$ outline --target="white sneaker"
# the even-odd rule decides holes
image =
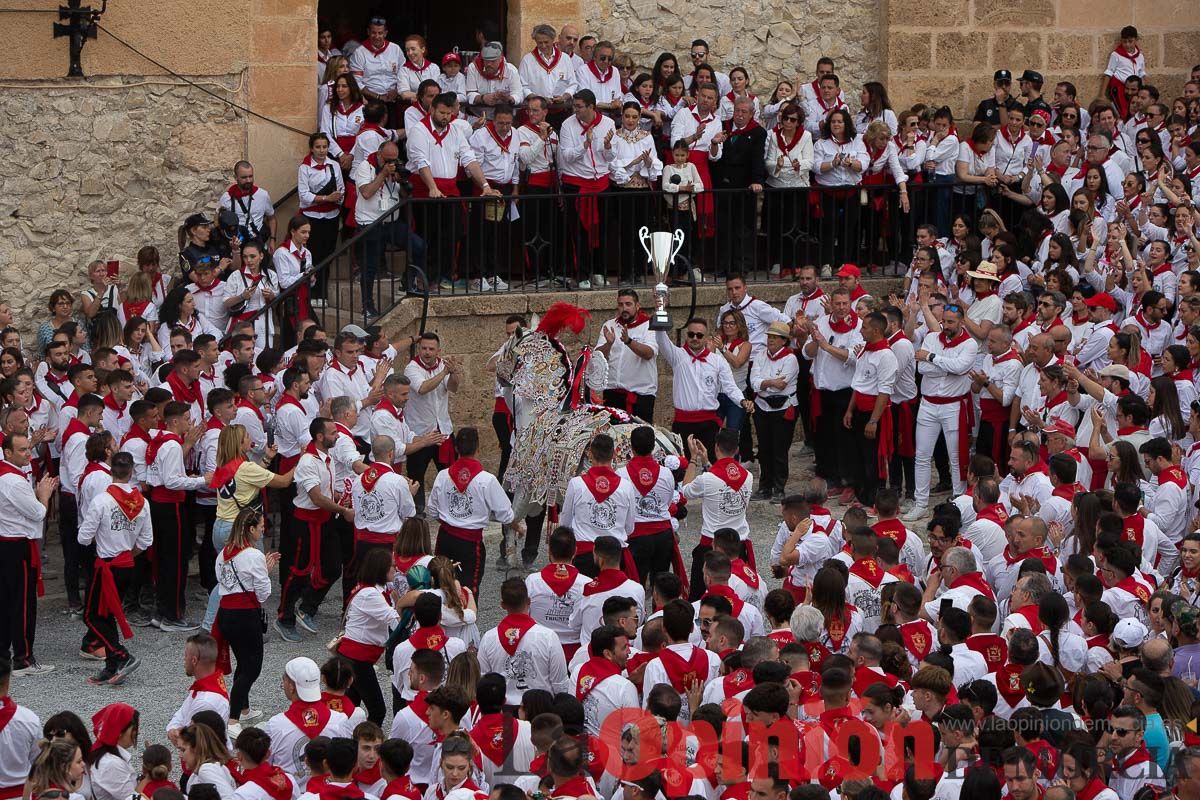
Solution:
[[[597,286],[602,287],[607,285],[607,281],[605,276],[601,274],[592,274],[592,281],[593,285]]]
[[[488,278],[480,278],[472,283],[471,288],[477,291],[490,291],[493,287],[492,279]]]
[[[781,271],[781,266],[779,263],[775,263],[770,267],[769,271],[769,275],[773,277],[778,277]]]
[[[821,267],[820,277],[824,279],[832,278],[832,270],[830,265],[826,264]]]
[[[497,276],[492,279],[492,286],[494,290],[499,292],[508,291],[510,287],[508,283]]]
[[[26,666],[12,670],[11,674],[15,676],[33,676],[42,675],[55,671],[54,665],[46,664],[41,664],[32,658]]]
[[[579,281],[577,285],[577,289],[589,290],[593,287],[591,281],[585,279]]]
[[[310,305],[314,308],[324,308],[327,302],[322,298],[314,298],[310,300]]]
[[[914,505],[908,511],[901,516],[901,520],[907,522],[915,522],[929,515],[929,510],[927,506],[919,505]]]
[[[248,708],[243,710],[239,718],[239,722],[243,724],[252,723],[262,718],[262,712],[252,708]]]

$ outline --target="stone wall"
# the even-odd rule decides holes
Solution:
[[[880,5],[878,0],[813,0],[804,4],[777,0],[752,0],[733,4],[716,0],[583,0],[583,27],[613,41],[619,51],[629,53],[640,68],[650,69],[663,49],[674,53],[685,73],[691,71],[689,52],[691,40],[701,38],[708,42],[712,64],[723,73],[740,64],[749,68],[754,91],[766,99],[780,79],[810,79],[818,58],[823,55],[833,58],[848,95],[867,81],[877,79],[881,69],[880,50]]]
[[[504,321],[508,315],[541,313],[555,302],[571,302],[591,311],[592,317],[582,337],[589,345],[596,342],[601,324],[615,315],[616,298],[615,290],[574,293],[546,293],[526,295],[503,295],[431,299],[427,330],[438,333],[443,345],[443,355],[453,355],[463,359],[465,374],[463,386],[451,399],[450,412],[456,425],[473,424],[480,427],[484,463],[494,469],[498,461],[498,447],[489,427],[494,400],[494,375],[487,362],[503,342]],[[421,304],[417,298],[406,299],[380,322],[388,335],[415,334],[419,329]],[[668,426],[673,414],[670,371],[660,358],[655,423]],[[696,314],[712,321],[721,305],[727,301],[723,284],[705,286],[699,290]],[[753,295],[782,308],[788,297],[797,291],[794,282],[753,286]],[[690,289],[673,289],[670,302],[675,326],[681,324],[690,302]],[[875,279],[863,282],[873,296],[886,296],[887,290],[898,291],[898,281]],[[643,303],[649,303],[651,291],[640,291]],[[837,287],[831,280],[824,285],[827,292]]]
[[[1045,93],[1051,96],[1055,82],[1070,81],[1076,85],[1080,102],[1085,105],[1099,94],[1101,75],[1122,26],[1132,24],[1138,27],[1150,77],[1166,102],[1179,95],[1192,65],[1200,62],[1200,18],[1196,16],[1194,0],[883,0],[885,78],[896,109],[918,102],[946,102],[957,115],[972,116],[978,102],[992,95],[993,71],[1007,67],[1017,77],[1026,67],[1041,72],[1046,80]]]
[[[227,185],[230,160],[243,154],[247,123],[223,103],[199,90],[172,80],[156,79],[96,79],[50,87],[8,88],[0,97],[0,136],[9,146],[8,168],[0,172],[0,295],[28,332],[45,316],[49,292],[62,286],[73,291],[86,287],[85,266],[93,259],[120,259],[126,276],[135,269],[137,249],[148,243],[159,247],[166,270],[173,268],[177,254],[176,228],[187,214],[210,208]],[[237,98],[238,75],[206,80],[207,85],[228,87]]]

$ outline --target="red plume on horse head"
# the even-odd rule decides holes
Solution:
[[[563,328],[568,328],[577,334],[581,333],[591,316],[587,310],[565,302],[558,302],[549,307],[537,326],[537,331],[541,332],[552,338],[557,338]]]

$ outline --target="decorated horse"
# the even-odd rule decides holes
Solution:
[[[587,469],[586,450],[595,434],[609,434],[615,441],[614,468],[624,465],[633,455],[629,439],[634,428],[651,424],[620,409],[591,402],[593,389],[604,389],[607,376],[607,362],[603,354],[584,345],[573,359],[563,339],[578,341],[590,315],[586,311],[566,303],[556,303],[548,309],[534,330],[519,329],[502,348],[496,367],[497,374],[510,399],[514,425],[513,450],[503,482],[513,494],[514,517],[519,519],[538,514],[544,507],[561,503],[569,480]],[[680,436],[661,428],[655,428],[656,447],[652,456],[669,469],[678,470],[684,450]]]

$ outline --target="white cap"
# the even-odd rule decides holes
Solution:
[[[300,657],[290,660],[285,667],[285,675],[294,682],[298,698],[305,702],[315,702],[321,700],[320,674],[318,666],[312,659],[305,657]]]
[[[1117,623],[1110,638],[1126,649],[1134,649],[1140,647],[1147,639],[1149,632],[1145,625],[1136,619],[1126,618]]]

